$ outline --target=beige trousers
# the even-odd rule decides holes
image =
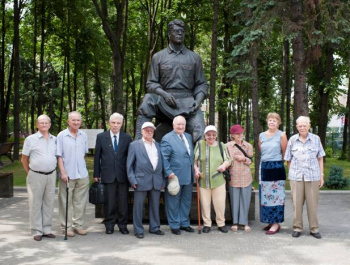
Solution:
[[[67,228],[74,228],[83,229],[84,225],[84,219],[86,206],[88,195],[89,181],[89,177],[84,178],[80,179],[69,180],[68,203],[68,213]],[[59,211],[59,218],[62,230],[65,228],[66,212],[66,183],[61,180],[59,182],[59,193],[58,197]]]
[[[224,185],[219,186],[219,187],[211,189],[200,188],[200,195],[201,209],[203,221],[205,226],[211,227],[212,223],[211,216],[211,202],[213,202],[213,204],[216,216],[216,222],[218,227],[226,226],[225,225],[225,215],[224,217],[225,212],[226,194],[226,190],[225,185]]]
[[[318,212],[319,190],[319,181],[313,181],[309,182],[301,181],[291,181],[290,182],[294,213],[293,222],[293,230],[300,232],[303,230],[303,207],[305,200],[306,202],[307,212],[309,224],[309,228],[310,232],[314,233],[318,232],[319,228],[318,223]]]
[[[51,233],[53,212],[54,207],[55,193],[56,175],[56,171],[49,175],[47,175],[36,173],[30,170],[28,173],[26,182],[27,186],[29,205],[30,223],[31,233],[34,235],[45,235]]]

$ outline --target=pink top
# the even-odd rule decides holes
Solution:
[[[231,176],[230,186],[235,187],[245,187],[249,186],[252,182],[252,176],[250,168],[250,166],[252,163],[251,159],[247,158],[245,162],[240,162],[235,159],[236,154],[237,155],[244,155],[234,144],[232,141],[228,143],[227,142],[226,147],[229,155],[232,161],[230,168],[230,172]],[[244,140],[240,146],[246,153],[249,157],[253,157],[253,148],[251,144],[245,141]]]

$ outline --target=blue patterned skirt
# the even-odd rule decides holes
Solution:
[[[285,194],[285,187],[286,175],[284,166],[283,161],[273,161],[269,162],[261,162],[260,167],[259,189],[260,205],[260,221],[263,223],[267,223],[271,224],[276,223],[280,223],[284,222],[284,216]]]

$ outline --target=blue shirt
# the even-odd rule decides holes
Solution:
[[[80,130],[78,130],[76,139],[71,133],[68,128],[67,129],[59,133],[57,137],[57,147],[56,156],[62,157],[65,170],[67,174],[70,179],[79,179],[88,177],[88,172],[84,158],[86,153],[88,152],[88,139],[86,133]]]
[[[295,181],[319,181],[321,177],[320,166],[319,168],[318,158],[325,156],[325,153],[320,140],[319,136],[311,133],[308,133],[307,137],[305,142],[302,142],[298,134],[292,136],[288,142],[288,143],[284,159],[287,161],[290,161],[290,166],[288,176],[289,179]]]

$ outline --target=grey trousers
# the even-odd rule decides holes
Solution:
[[[148,191],[135,191],[134,194],[133,217],[134,234],[143,234],[144,230],[142,223],[143,215],[143,211],[145,199],[148,193],[149,215],[149,232],[157,232],[160,228],[159,206],[160,194],[160,190],[153,189]]]
[[[29,202],[30,223],[31,233],[34,235],[43,235],[51,233],[53,212],[54,206],[55,193],[56,171],[49,175],[40,174],[29,170],[27,177],[27,182],[26,180]]]
[[[249,186],[245,187],[229,187],[229,191],[231,206],[231,210],[233,222],[233,224],[248,225],[248,216],[250,204],[251,196],[251,183]]]

